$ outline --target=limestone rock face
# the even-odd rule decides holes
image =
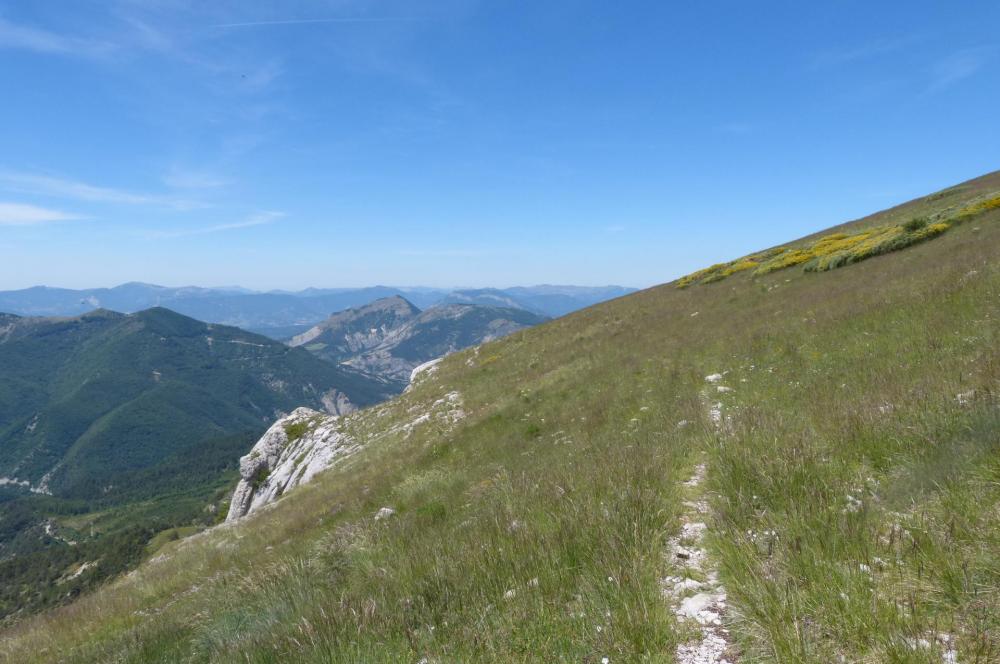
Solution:
[[[360,446],[341,429],[339,418],[302,407],[275,422],[246,455],[240,459],[240,480],[232,497],[227,521],[234,521],[272,502],[289,490],[312,479],[315,474],[329,467],[338,460],[355,452]]]
[[[407,412],[409,419],[382,426],[374,436],[368,427],[353,424],[367,416],[378,420],[388,412],[384,406],[344,417],[301,407],[276,421],[240,461],[240,480],[232,496],[226,522],[235,521],[256,511],[280,498],[284,493],[311,480],[315,475],[353,454],[370,441],[385,435],[408,437],[419,427],[432,426],[439,431],[450,431],[466,417],[460,392],[450,391],[432,402],[412,405]],[[439,359],[424,364],[412,372],[416,384],[435,373]],[[392,508],[387,507],[379,512],[379,520],[390,517]]]
[[[357,407],[350,401],[346,394],[336,389],[331,389],[322,395],[321,400],[325,411],[333,415],[346,415],[356,411]]]
[[[412,369],[407,390],[411,388],[421,379],[431,375],[436,372],[438,364],[444,359],[442,356],[419,365]]]

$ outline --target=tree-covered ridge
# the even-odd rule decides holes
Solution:
[[[306,352],[236,328],[206,324],[159,307],[128,316],[104,311],[66,319],[20,319],[0,346],[0,363],[4,368],[0,383],[0,475],[29,481],[36,488],[68,497],[92,498],[112,486],[119,471],[146,468],[189,443],[264,427],[278,414],[303,404],[322,409],[324,396],[336,389],[360,406],[385,398],[385,385],[368,377],[318,360]]]
[[[319,409],[343,404],[342,395],[359,407],[379,401],[388,396],[387,384],[348,369],[323,362],[305,351],[236,328],[206,324],[159,307],[129,315],[99,310],[78,317],[42,318],[0,317],[0,583],[0,615],[38,608],[117,573],[141,559],[147,541],[162,529],[215,523],[215,513],[205,510],[222,502],[234,478],[237,460],[276,416],[305,403]],[[94,563],[76,575],[66,574],[68,564]]]

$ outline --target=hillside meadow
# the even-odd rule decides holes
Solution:
[[[445,359],[436,371],[399,398],[350,416],[347,425],[365,449],[254,517],[165,545],[137,571],[63,607],[14,626],[0,634],[0,659],[11,662],[603,662],[673,662],[679,645],[698,638],[698,629],[677,620],[660,584],[679,569],[668,544],[678,533],[690,493],[684,482],[704,464],[708,551],[730,596],[724,619],[732,662],[994,662],[1000,660],[1000,261],[1000,209],[985,208],[935,237],[826,271],[806,271],[801,264],[760,274],[740,269],[713,283],[668,284],[596,306]],[[792,244],[797,249],[835,231],[848,234],[973,206],[1000,194],[1000,174],[993,175]],[[384,506],[395,514],[375,519]]]

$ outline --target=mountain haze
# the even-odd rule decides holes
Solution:
[[[100,308],[130,313],[154,307],[164,307],[202,321],[240,327],[278,339],[284,339],[300,333],[334,313],[366,305],[385,297],[404,297],[420,308],[446,303],[466,303],[521,308],[546,316],[555,316],[634,291],[634,289],[615,286],[603,287],[545,286],[498,289],[459,290],[428,288],[399,288],[383,286],[331,289],[311,288],[296,292],[258,292],[237,287],[221,288],[182,287],[175,288],[135,282],[111,288],[77,290],[39,286],[15,291],[0,291],[0,311],[25,316],[75,316]]]
[[[529,326],[543,322],[547,318],[520,308],[507,308],[477,304],[441,304],[422,311],[404,298],[397,296],[378,300],[368,305],[336,314],[290,341],[293,347],[301,346],[320,357],[335,363],[346,365],[392,381],[400,391],[406,386],[412,370],[420,364],[467,347],[496,339]]]

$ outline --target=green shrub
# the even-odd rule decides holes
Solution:
[[[309,432],[313,425],[312,421],[308,419],[284,425],[284,430],[289,444],[296,441]]]

